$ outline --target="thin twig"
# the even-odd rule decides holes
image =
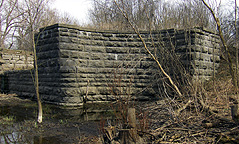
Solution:
[[[217,25],[217,27],[221,41],[222,41],[223,47],[226,52],[227,56],[227,59],[226,59],[229,64],[229,66],[231,74],[233,81],[233,85],[236,86],[237,86],[237,83],[235,77],[236,77],[235,74],[233,67],[233,65],[230,53],[227,45],[223,35],[220,22],[219,18],[216,17],[216,15],[213,10],[205,1],[206,0],[202,0],[202,1],[204,4],[210,11]]]
[[[123,11],[120,7],[116,1],[117,0],[114,0],[114,1],[118,8],[121,12],[122,14],[126,19],[134,31],[138,36],[143,44],[145,49],[152,58],[157,64],[162,72],[168,79],[171,84],[179,95],[179,96],[183,96],[182,95],[180,91],[176,85],[174,83],[170,76],[166,73],[161,65],[154,55],[150,52],[145,42],[140,33],[139,33],[131,22],[127,14],[128,13],[123,12]]]

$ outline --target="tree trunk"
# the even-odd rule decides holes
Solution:
[[[119,135],[120,143],[126,144],[141,143],[142,140],[141,139],[138,135],[137,133],[136,124],[136,119],[135,108],[129,108],[127,114],[127,119],[129,127],[128,129],[123,129],[119,130]]]
[[[231,112],[232,120],[238,123],[239,121],[238,107],[238,103],[237,99],[229,97],[230,104],[231,110]]]
[[[38,117],[37,121],[38,123],[42,123],[42,117],[43,113],[42,111],[42,107],[39,91],[39,86],[38,71],[37,57],[36,52],[36,46],[34,37],[33,30],[32,31],[32,42],[34,55],[34,59],[35,75],[35,82],[34,80],[36,94],[37,98],[38,106]]]
[[[237,20],[237,1],[235,0],[235,31],[236,29],[235,41],[236,47],[235,45],[236,49],[236,72],[235,76],[236,74],[236,79],[237,85],[236,89],[238,89],[239,82],[238,77],[238,41],[237,43],[238,39],[238,35]]]

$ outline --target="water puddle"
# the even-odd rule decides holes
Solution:
[[[21,133],[19,132],[13,132],[12,134],[8,134],[6,135],[0,136],[0,143],[3,144],[14,144],[18,143],[21,144],[19,143],[26,144],[61,144],[63,143],[61,139],[57,136],[47,137],[39,136],[35,136],[32,138],[25,136]],[[67,143],[66,141],[65,143]]]
[[[33,140],[34,144],[60,144],[63,142],[56,136],[49,137],[35,136],[34,138],[34,142]]]
[[[78,143],[82,136],[86,137],[89,136],[95,136],[99,134],[99,121],[103,119],[106,120],[113,119],[113,114],[112,109],[110,105],[104,104],[89,104],[83,108],[84,107],[69,107],[59,106],[47,104],[43,104],[43,124],[38,124],[35,122],[37,117],[37,106],[36,102],[31,101],[27,100],[27,101],[7,103],[2,104],[2,101],[0,101],[0,143],[6,144],[17,143],[43,144],[48,143],[54,144],[55,143]]]

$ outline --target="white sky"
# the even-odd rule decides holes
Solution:
[[[66,12],[70,14],[72,16],[79,20],[80,21],[78,22],[83,24],[89,22],[88,17],[88,11],[91,7],[91,0],[54,0],[56,1],[52,4],[52,8],[56,8],[58,10],[63,13]]]
[[[59,10],[59,11],[63,13],[65,12],[69,13],[69,14],[77,19],[78,19],[79,23],[82,24],[89,23],[88,14],[88,10],[92,7],[91,2],[93,1],[89,0],[54,0],[56,1],[52,4],[52,8],[55,8]],[[228,3],[234,1],[232,0],[221,0],[221,1],[224,6],[228,4]],[[165,0],[168,1],[173,1],[171,0]],[[208,0],[210,1],[214,1],[215,0]],[[239,3],[239,0],[237,0],[238,2],[236,3]],[[175,1],[179,1],[181,0],[177,0]],[[220,1],[220,0],[216,0],[216,1]]]

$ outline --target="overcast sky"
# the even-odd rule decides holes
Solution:
[[[91,2],[91,0],[54,0],[56,1],[52,4],[52,8],[56,8],[57,9],[61,12],[63,13],[66,12],[70,14],[72,16],[79,20],[79,22],[83,24],[88,22],[88,10],[92,7]]]
[[[65,12],[69,13],[69,14],[77,19],[78,19],[79,23],[82,24],[87,23],[89,22],[88,15],[88,10],[92,7],[91,2],[93,1],[89,0],[55,0],[55,1],[52,5],[52,7],[57,9],[61,12],[63,13]],[[228,5],[228,3],[233,1],[235,0],[221,0],[222,4],[223,6]],[[182,0],[176,0],[175,1],[179,2]],[[168,1],[174,1],[172,0],[165,0]],[[237,0],[238,2],[236,3],[239,3],[239,0]],[[221,1],[220,0],[216,0],[219,1]],[[209,0],[212,1],[214,0]]]

